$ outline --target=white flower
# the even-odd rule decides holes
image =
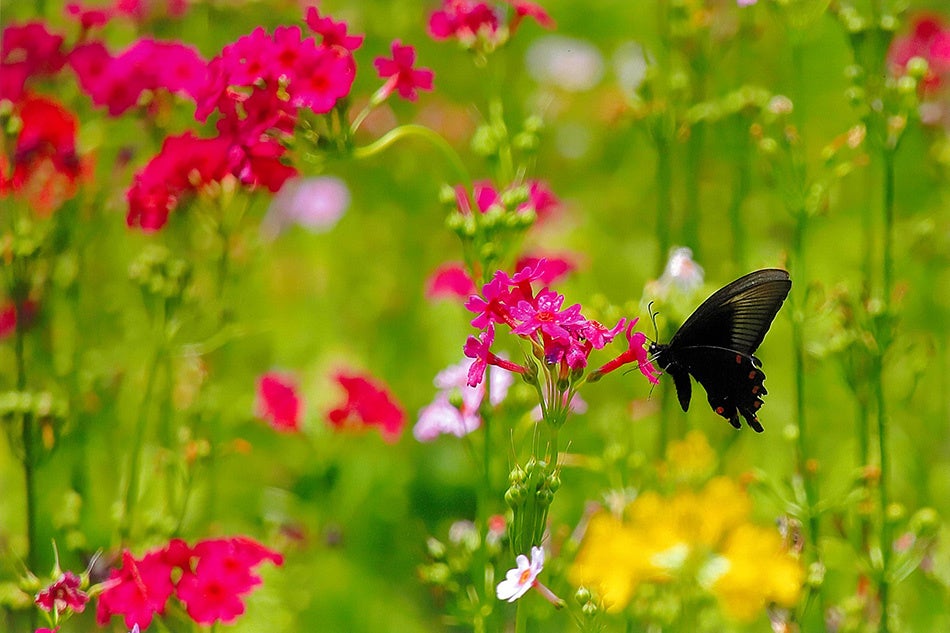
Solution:
[[[330,230],[344,214],[350,203],[350,192],[346,184],[338,178],[330,176],[295,178],[288,179],[273,197],[266,215],[261,224],[261,230],[266,238],[275,239],[281,232],[295,224],[303,227],[314,233],[322,233]]]
[[[672,250],[664,272],[659,281],[661,287],[666,293],[674,287],[683,294],[689,294],[702,286],[704,279],[704,270],[693,260],[691,248],[680,247]]]
[[[497,585],[496,592],[498,599],[513,602],[525,594],[536,582],[537,577],[543,568],[544,560],[544,549],[535,545],[531,550],[531,560],[522,554],[516,557],[517,568],[508,570],[505,579]]]

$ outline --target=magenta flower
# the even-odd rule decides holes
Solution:
[[[405,414],[403,409],[386,388],[370,376],[340,372],[335,377],[335,381],[346,391],[346,399],[344,403],[328,412],[327,419],[332,426],[339,429],[361,429],[372,426],[378,426],[386,442],[396,442],[405,424]]]
[[[560,280],[577,268],[576,264],[569,259],[564,257],[548,256],[541,257],[533,256],[524,256],[519,259],[515,266],[515,270],[522,270],[526,268],[537,271],[540,264],[540,272],[537,280],[544,285],[548,285]]]
[[[270,424],[275,430],[285,432],[296,432],[300,430],[300,421],[302,413],[303,403],[297,392],[297,386],[291,378],[274,372],[270,372],[259,377],[257,390],[256,415]]]
[[[312,6],[307,9],[305,22],[313,32],[323,36],[323,46],[339,46],[350,51],[354,51],[362,45],[364,39],[363,35],[356,36],[347,34],[347,24],[343,22],[336,22],[329,17],[320,17],[317,7]]]
[[[404,46],[397,40],[392,43],[392,59],[381,57],[374,59],[374,64],[381,78],[389,79],[381,89],[377,98],[381,101],[388,97],[394,90],[403,98],[414,102],[417,98],[417,90],[432,90],[434,74],[429,68],[414,68],[416,54],[413,46]]]
[[[443,0],[441,8],[431,14],[428,24],[428,32],[433,39],[440,40],[455,38],[469,45],[475,41],[477,37],[481,36],[493,42],[500,25],[499,17],[495,9],[484,2],[478,2],[470,0]]]
[[[97,624],[106,625],[112,615],[124,615],[126,627],[135,631],[147,628],[156,614],[163,615],[169,597],[175,595],[183,603],[187,612],[198,624],[209,625],[219,621],[230,623],[244,612],[243,597],[262,582],[253,569],[267,560],[279,566],[283,563],[283,556],[246,537],[231,537],[200,541],[192,548],[179,539],[173,539],[166,547],[148,552],[138,561],[127,551],[123,552],[123,568],[111,572],[106,588],[100,596],[97,611]]]
[[[649,359],[645,346],[647,340],[645,334],[632,330],[639,319],[633,319],[626,325],[625,334],[629,347],[619,355],[606,363],[591,374],[589,381],[597,380],[602,376],[613,371],[622,366],[635,361],[639,370],[652,384],[658,384],[660,373]]]
[[[252,570],[266,560],[280,566],[284,558],[277,553],[248,538],[236,537],[201,541],[195,545],[192,551],[197,560],[194,570],[186,569],[176,587],[176,594],[185,606],[187,613],[197,624],[210,625],[219,621],[225,624],[233,623],[246,610],[242,597],[261,584],[261,580]]]
[[[99,625],[106,625],[113,615],[123,615],[127,629],[137,624],[147,629],[155,615],[162,615],[165,611],[167,600],[174,592],[174,585],[172,581],[172,567],[165,559],[161,550],[148,552],[141,560],[136,560],[126,549],[122,556],[122,565],[120,569],[110,571],[108,586],[99,597],[97,608],[96,620]]]
[[[26,81],[31,77],[56,74],[66,61],[62,48],[64,40],[62,36],[51,33],[44,23],[37,21],[24,24],[10,24],[4,27],[0,36],[0,98],[16,102],[22,97]]]
[[[107,107],[110,116],[119,116],[138,104],[144,92],[162,90],[195,100],[207,82],[207,63],[193,48],[177,42],[162,42],[147,37],[136,42],[114,58],[100,42],[93,42],[76,47],[69,55],[69,63],[76,74],[80,85],[96,105]]]
[[[39,592],[34,601],[41,609],[51,613],[55,613],[57,618],[67,611],[78,613],[83,612],[90,598],[81,588],[81,578],[70,571],[66,571],[54,582]]]
[[[426,289],[425,294],[426,298],[431,300],[443,298],[466,298],[475,293],[476,289],[475,285],[460,263],[453,263],[442,264],[430,275],[426,282]]]
[[[567,328],[581,326],[587,321],[580,313],[581,308],[580,304],[575,304],[561,311],[564,299],[562,295],[549,290],[542,290],[533,302],[523,300],[509,310],[513,318],[521,323],[513,329],[513,333],[522,336],[529,336],[540,330],[545,335],[553,339],[566,342],[571,340],[571,335]]]

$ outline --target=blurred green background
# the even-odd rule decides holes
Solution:
[[[417,412],[434,398],[433,375],[460,360],[471,317],[458,302],[425,298],[426,279],[439,264],[462,258],[458,240],[445,226],[438,190],[456,176],[432,147],[411,140],[367,161],[329,159],[323,171],[348,183],[353,203],[336,226],[322,235],[294,227],[268,243],[255,230],[269,200],[254,197],[245,228],[234,240],[232,276],[223,298],[240,328],[198,362],[187,345],[174,354],[174,371],[182,389],[202,383],[200,399],[175,408],[178,437],[147,437],[140,548],[160,543],[168,521],[159,504],[169,447],[200,436],[217,438],[214,462],[196,469],[199,480],[182,532],[190,540],[217,533],[252,535],[285,551],[285,567],[264,569],[264,585],[248,599],[248,613],[231,631],[444,631],[443,602],[416,578],[429,534],[443,538],[452,521],[474,518],[479,477],[465,443],[449,436],[423,445],[410,434]],[[665,255],[657,238],[657,149],[645,117],[638,115],[617,78],[617,60],[636,42],[651,62],[664,50],[654,1],[582,3],[552,0],[543,4],[558,24],[556,35],[575,38],[595,51],[603,72],[589,89],[574,92],[540,82],[528,72],[529,49],[551,34],[527,22],[484,72],[452,42],[434,42],[424,30],[434,4],[372,1],[320,3],[321,12],[346,21],[352,32],[365,33],[353,95],[368,95],[381,84],[371,65],[396,38],[417,47],[419,64],[435,71],[435,91],[391,106],[394,120],[428,123],[447,136],[478,180],[490,174],[467,144],[494,90],[486,75],[496,76],[511,127],[538,111],[546,124],[531,176],[546,180],[564,205],[557,217],[527,234],[525,252],[569,254],[579,268],[556,288],[595,316],[617,306],[646,323],[644,284],[660,276]],[[185,213],[174,213],[167,229],[151,236],[126,228],[124,192],[133,174],[160,146],[133,115],[111,120],[90,107],[71,80],[40,88],[80,112],[80,146],[96,154],[95,184],[58,213],[73,214],[70,242],[48,271],[52,289],[31,335],[28,370],[34,390],[47,389],[70,402],[70,414],[53,452],[39,469],[41,545],[57,539],[64,567],[81,570],[85,553],[115,546],[115,507],[153,338],[138,290],[127,279],[128,264],[149,244],[161,242],[180,254],[208,253],[196,266],[196,291],[179,340],[197,342],[208,336],[201,289],[210,286],[214,243]],[[907,516],[925,506],[950,514],[950,358],[947,341],[950,312],[950,197],[947,130],[910,123],[896,155],[894,274],[900,308],[886,362],[891,498]],[[823,12],[798,31],[788,29],[773,5],[741,10],[725,1],[705,3],[711,22],[684,59],[703,60],[683,103],[710,101],[748,85],[793,98],[808,171],[813,180],[825,175],[822,150],[861,120],[847,96],[852,55],[845,31],[831,12]],[[839,499],[849,490],[857,469],[856,402],[829,341],[839,332],[824,302],[840,286],[858,294],[865,277],[865,221],[880,235],[881,167],[873,155],[844,177],[831,179],[826,204],[807,222],[805,277],[793,279],[804,313],[808,440],[824,499]],[[688,415],[668,406],[671,381],[652,390],[637,375],[613,375],[582,390],[589,411],[571,418],[560,434],[576,454],[599,455],[619,448],[628,459],[630,486],[656,461],[659,412],[632,417],[630,403],[647,399],[667,413],[671,438],[701,428],[718,452],[720,472],[737,476],[757,467],[779,482],[795,471],[793,310],[786,305],[761,349],[769,394],[761,417],[766,433],[733,432],[696,397]],[[676,135],[668,147],[673,187],[670,246],[688,243],[706,274],[706,287],[684,303],[689,310],[714,289],[755,267],[787,266],[795,225],[768,157],[748,148],[750,182],[740,212],[746,235],[744,253],[737,254],[728,215],[752,116],[736,115],[697,124],[698,143]],[[208,58],[252,28],[300,23],[299,2],[195,2],[183,19],[155,22],[155,36],[192,43]],[[365,369],[385,381],[408,412],[408,425],[397,444],[386,444],[376,433],[338,434],[325,424],[324,413],[342,398],[330,375],[342,367]],[[925,573],[917,571],[893,590],[903,631],[938,631],[949,627],[950,533],[943,522]],[[298,375],[307,410],[303,435],[278,435],[253,416],[255,379],[274,367]],[[2,580],[16,580],[24,545],[21,468],[8,443],[0,443],[0,539]],[[587,501],[601,499],[614,484],[609,473],[567,468],[551,513],[552,532],[574,528]],[[859,567],[831,512],[822,519],[827,575],[825,597],[835,605],[854,595]],[[504,512],[505,475],[516,450],[503,431],[498,436],[496,512]],[[3,25],[39,17],[32,3],[4,1]],[[162,123],[168,134],[197,128],[185,104]],[[0,343],[0,390],[12,389],[13,347]],[[573,630],[570,618],[547,614],[534,630]],[[763,498],[756,503],[756,517],[768,523],[782,510]],[[117,48],[131,43],[135,33],[111,26],[106,37]],[[52,25],[66,28],[57,2],[39,9]],[[945,2],[911,2],[913,11],[948,11]],[[685,208],[699,209],[696,237],[690,237]],[[62,631],[92,630],[92,617],[81,617]],[[52,549],[40,546],[41,572],[53,565]],[[676,310],[660,317],[661,328],[675,328]],[[526,389],[511,396],[527,406],[531,394]],[[572,592],[562,578],[556,588],[567,598]],[[119,152],[133,155],[129,164],[116,163]],[[796,78],[794,50],[805,73]],[[765,617],[747,630],[764,630]],[[672,3],[694,11],[699,3]]]

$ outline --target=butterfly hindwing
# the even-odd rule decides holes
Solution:
[[[668,345],[653,345],[650,350],[655,353],[658,364],[673,377],[679,401],[684,411],[688,408],[691,395],[689,376],[693,376],[706,390],[709,403],[713,411],[727,419],[735,428],[740,428],[739,415],[743,417],[751,428],[759,432],[763,430],[756,413],[763,403],[765,373],[760,369],[761,364],[753,355],[763,339],[790,290],[791,282],[787,272],[779,269],[765,269],[748,274],[720,289],[701,304],[673,336]]]
[[[719,348],[705,347],[692,347],[677,351],[677,360],[706,390],[709,404],[713,411],[728,420],[732,426],[738,429],[741,425],[739,419],[740,413],[751,428],[758,432],[764,431],[757,417],[757,412],[763,403],[762,398],[767,392],[763,384],[765,376],[756,357]]]

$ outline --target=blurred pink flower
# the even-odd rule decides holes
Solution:
[[[456,298],[465,298],[477,291],[474,283],[465,271],[460,263],[451,262],[440,266],[427,278],[425,295],[427,299]]]
[[[401,44],[399,40],[392,42],[392,59],[378,57],[374,60],[374,64],[380,77],[388,80],[379,93],[377,99],[381,101],[388,97],[394,90],[403,98],[414,102],[417,98],[417,90],[432,90],[434,74],[429,68],[415,68],[416,56],[415,49],[411,46]]]
[[[343,22],[337,22],[327,16],[321,17],[316,6],[312,6],[307,9],[305,22],[313,32],[323,36],[323,46],[340,46],[350,51],[354,51],[361,46],[364,40],[364,35],[355,36],[347,34],[347,24]]]
[[[332,229],[348,208],[351,199],[350,192],[346,184],[338,178],[329,176],[297,177],[288,179],[273,198],[260,228],[266,236],[272,239],[291,226],[298,225],[315,233],[321,233]]]
[[[950,77],[950,27],[940,15],[918,15],[911,22],[911,32],[894,38],[888,53],[888,61],[894,74],[901,75],[905,73],[909,61],[917,56],[928,62],[928,70],[923,79],[923,89],[925,93],[935,93]]]
[[[260,377],[258,381],[256,405],[255,410],[258,417],[268,422],[275,430],[285,432],[299,432],[303,405],[302,400],[298,394],[297,386],[291,377],[274,372],[270,372]]]
[[[472,388],[468,383],[469,361],[462,361],[443,370],[434,378],[434,384],[439,390],[434,401],[421,410],[413,432],[416,439],[422,442],[430,441],[442,434],[449,434],[461,437],[479,428],[482,422],[479,412],[485,393],[484,382]],[[492,367],[490,372],[491,384],[490,403],[495,407],[504,400],[513,381],[512,374],[498,367]]]
[[[174,585],[172,579],[173,566],[166,561],[162,550],[152,550],[137,561],[127,550],[122,553],[122,567],[110,572],[107,587],[99,597],[96,618],[97,624],[106,625],[113,615],[123,615],[127,629],[137,624],[146,628],[150,625],[154,616],[164,614],[168,598],[174,593]]]

